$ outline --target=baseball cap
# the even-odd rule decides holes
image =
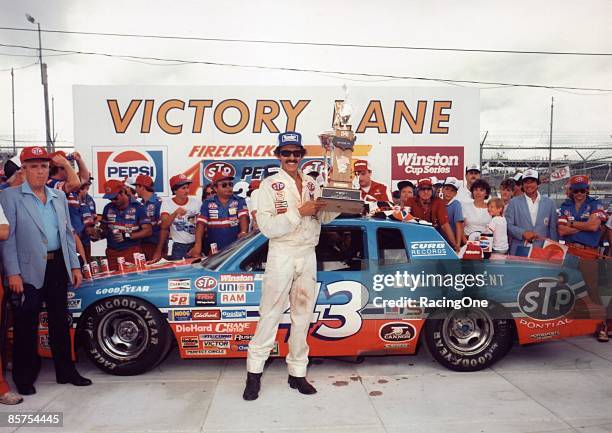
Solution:
[[[278,148],[288,145],[296,145],[302,147],[302,137],[300,133],[296,132],[289,131],[279,134],[278,139]]]
[[[111,179],[106,182],[104,186],[104,190],[105,194],[103,196],[104,199],[111,200],[115,198],[124,188],[125,186],[124,182],[115,179]]]
[[[193,183],[193,181],[184,174],[182,173],[171,177],[169,180],[171,190],[174,190],[180,186],[185,185],[183,184]],[[214,184],[214,180],[213,178],[213,182]]]
[[[48,153],[43,147],[35,146],[29,147],[24,147],[20,154],[20,162],[22,163],[29,160],[37,159],[50,160],[51,158]]]
[[[470,171],[477,171],[480,173],[481,171],[480,166],[477,164],[471,164],[467,166],[465,171],[466,173]]]
[[[447,177],[444,183],[444,186],[450,186],[454,188],[458,191],[460,189],[461,185],[461,184],[457,178],[453,177]]]
[[[233,180],[234,178],[233,176],[224,174],[219,172],[214,175],[212,179],[212,183],[215,184],[223,180]]]
[[[417,188],[432,187],[432,182],[430,178],[423,178],[418,181],[418,185]]]
[[[431,180],[433,185],[438,186],[440,186],[445,182],[441,179],[436,178],[438,177],[433,176],[432,175]]]
[[[585,189],[589,188],[589,177],[586,175],[575,175],[570,178],[570,188],[573,189]]]
[[[146,187],[153,187],[154,181],[153,183],[153,179],[150,176],[141,174],[136,177],[133,184],[136,185],[140,185]]]
[[[399,182],[398,181],[397,187],[399,191],[400,191],[405,188],[408,187],[414,188],[414,184],[412,181],[408,180],[404,180]]]
[[[538,181],[539,179],[539,173],[534,169],[530,169],[532,168],[525,170],[522,176],[522,179],[523,181],[529,178],[534,179]]]
[[[370,169],[366,160],[356,160],[354,164],[354,172],[370,171]]]
[[[518,183],[521,182],[522,182],[523,177],[523,173],[519,172],[518,172],[513,176],[513,180]]]

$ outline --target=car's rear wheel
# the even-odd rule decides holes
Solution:
[[[451,370],[467,372],[480,370],[489,367],[506,355],[512,345],[514,337],[512,320],[504,315],[503,309],[497,305],[489,308],[479,308],[453,309],[435,312],[427,319],[425,327],[425,339],[429,350],[437,361]]]
[[[156,307],[141,299],[131,297],[121,296],[99,301],[90,307],[84,314],[80,327],[85,348],[89,357],[95,365],[104,371],[116,375],[134,375],[146,372],[163,360],[170,348],[172,341],[172,335],[167,322]]]

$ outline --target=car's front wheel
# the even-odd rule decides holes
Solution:
[[[434,312],[427,320],[425,327],[425,339],[429,350],[435,359],[440,363],[451,370],[467,372],[480,370],[489,367],[506,355],[512,345],[514,337],[512,319],[503,317],[500,306],[490,308],[480,308],[454,309]]]
[[[81,322],[80,328],[87,353],[92,362],[102,370],[115,375],[134,375],[146,372],[162,361],[170,348],[172,341],[172,335],[167,322],[156,307],[141,299],[124,296],[120,296],[102,300],[94,304],[85,312]]]

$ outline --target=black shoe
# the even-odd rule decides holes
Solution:
[[[16,385],[17,390],[19,394],[24,395],[31,395],[36,394],[36,390],[34,386],[32,385]]]
[[[256,400],[258,397],[258,392],[259,394],[261,384],[260,383],[262,373],[252,373],[248,372],[247,375],[246,385],[245,389],[243,393],[243,399],[249,401]]]
[[[289,386],[293,389],[297,388],[300,393],[308,395],[315,394],[317,391],[306,379],[305,377],[296,377],[289,375],[288,382]]]
[[[84,377],[77,373],[75,373],[75,374],[67,378],[57,378],[57,383],[61,384],[65,384],[69,383],[76,386],[88,386],[92,384],[91,380]]]

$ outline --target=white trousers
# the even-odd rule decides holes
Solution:
[[[306,341],[309,327],[317,297],[316,270],[316,255],[313,247],[303,248],[283,248],[275,245],[270,250],[268,254],[259,311],[260,316],[255,334],[249,344],[247,360],[247,371],[253,373],[261,373],[274,345],[280,319],[287,307],[289,300],[291,323],[290,336],[288,341],[289,351],[286,360],[289,374],[296,377],[305,377],[307,369],[309,348]]]

